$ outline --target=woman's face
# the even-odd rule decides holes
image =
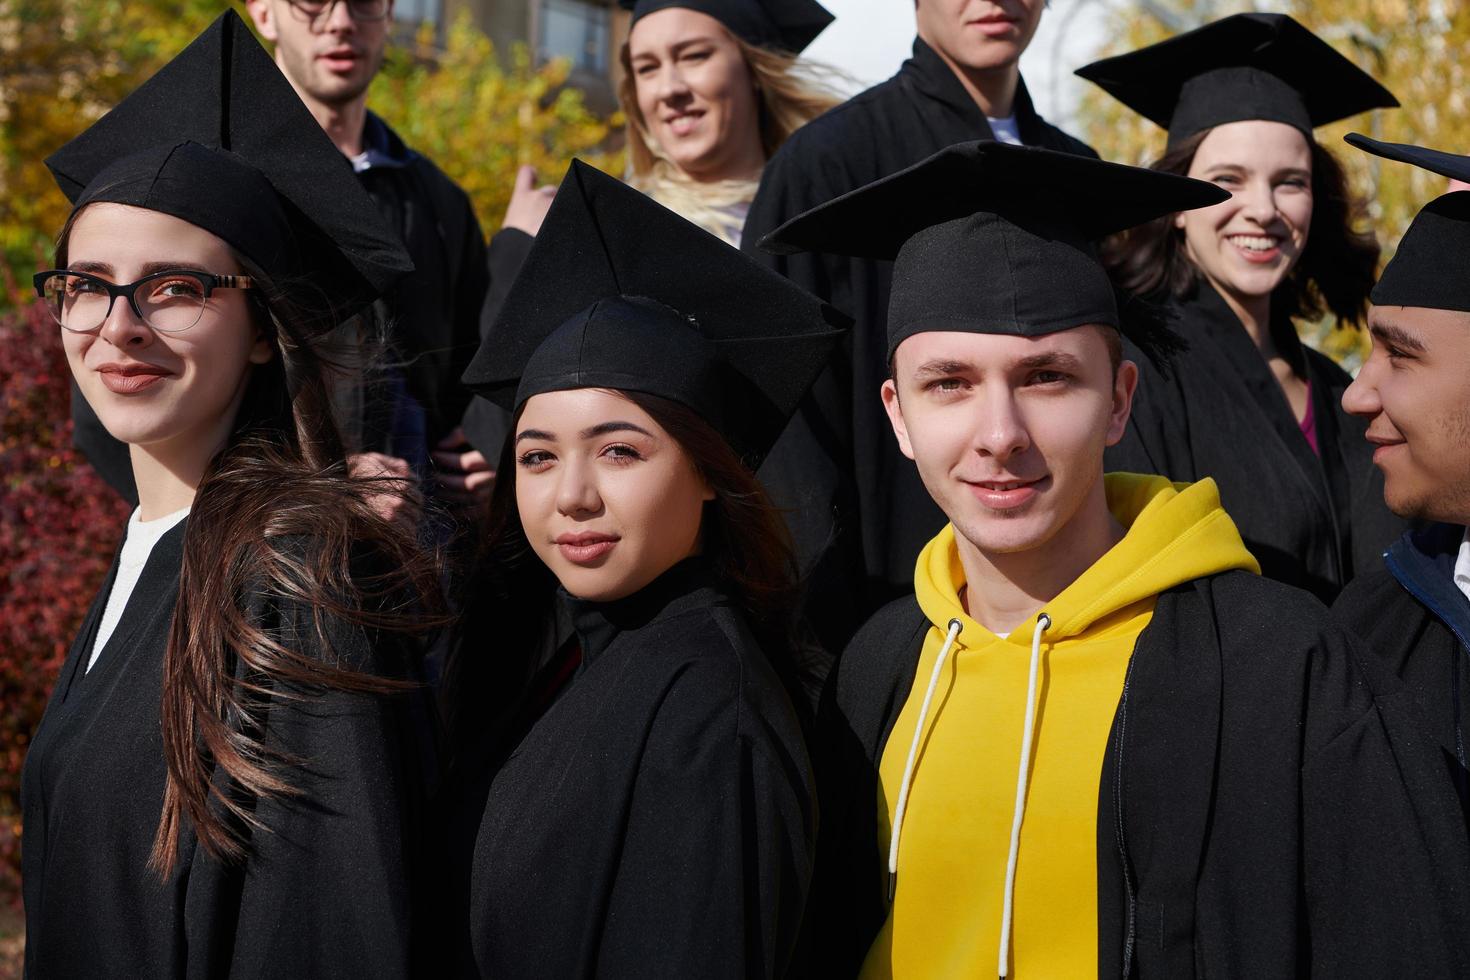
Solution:
[[[60,328],[68,363],[82,393],[108,432],[124,443],[167,455],[213,453],[228,439],[252,366],[268,362],[273,352],[250,315],[244,289],[214,289],[194,326],[172,333],[156,331],[138,317],[124,297],[116,299],[101,326],[83,334]],[[155,211],[109,203],[88,205],[74,222],[67,243],[67,270],[92,274],[113,283],[126,284],[162,270],[181,269],[221,275],[239,275],[242,271],[227,245],[220,238],[181,219]],[[144,288],[161,297],[197,294],[196,282],[163,279]]]
[[[1286,278],[1305,248],[1313,211],[1311,149],[1302,133],[1285,123],[1251,120],[1220,125],[1209,132],[1197,149],[1187,176],[1213,182],[1233,193],[1229,200],[1208,208],[1180,213],[1174,221],[1183,230],[1187,255],[1206,278],[1220,291],[1245,299],[1266,297]]]
[[[629,54],[639,110],[651,135],[667,158],[692,178],[702,181],[750,177],[763,163],[756,93],[752,76],[736,41],[714,17],[685,8],[673,6],[644,16],[635,23],[629,37]]]
[[[669,568],[698,551],[703,505],[715,495],[682,448],[652,417],[623,395],[606,389],[578,389],[537,394],[527,401],[515,434],[516,496],[519,515],[530,545],[570,594],[594,601],[613,601],[636,593]]]

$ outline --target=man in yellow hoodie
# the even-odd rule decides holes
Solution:
[[[815,974],[905,977],[1257,976],[1379,976],[1449,961],[1439,933],[1418,924],[1428,866],[1374,699],[1380,684],[1341,636],[1324,632],[1324,609],[1308,594],[1262,579],[1210,480],[1187,486],[1137,474],[1102,474],[1103,449],[1122,437],[1139,371],[1123,356],[1122,334],[1148,356],[1161,355],[1172,335],[1138,309],[1120,305],[1089,241],[1163,215],[1220,201],[1226,193],[1203,182],[1029,148],[983,142],[960,145],[794,219],[766,239],[770,248],[848,252],[895,261],[889,320],[890,377],[880,392],[901,448],[951,522],[919,556],[914,595],[886,607],[852,641],[827,684],[817,758],[823,804],[818,866],[809,907]]]

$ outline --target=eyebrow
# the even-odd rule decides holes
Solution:
[[[1370,332],[1376,339],[1388,344],[1418,352],[1426,352],[1426,346],[1419,338],[1405,329],[1391,323],[1379,321],[1370,323]]]
[[[644,428],[628,421],[614,420],[601,423],[582,430],[579,434],[582,441],[611,433],[629,431],[639,433],[653,439],[653,434]],[[526,439],[549,441],[556,441],[555,434],[544,430],[529,429],[519,432],[515,440],[517,444]]]
[[[715,39],[710,36],[699,35],[695,37],[680,40],[670,46],[670,51],[676,55],[688,47],[700,44],[713,44]],[[630,61],[637,62],[640,58],[657,60],[657,53],[649,50],[630,53]]]
[[[945,377],[966,373],[974,370],[973,365],[967,362],[950,359],[936,359],[922,363],[914,372],[915,376],[920,378]]]
[[[139,279],[158,272],[183,270],[208,275],[212,274],[201,265],[188,261],[155,261],[144,264]],[[82,272],[98,275],[113,275],[115,270],[111,264],[105,262],[84,260],[79,262],[68,263],[67,271]]]
[[[1057,350],[1030,355],[1019,360],[1015,366],[1031,370],[1046,369],[1061,369],[1076,372],[1081,370],[1082,362],[1074,355],[1068,352]]]

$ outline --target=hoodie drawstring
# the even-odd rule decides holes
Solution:
[[[1037,683],[1042,633],[1051,626],[1051,618],[1043,612],[1038,614],[1032,645],[1028,682],[1027,697],[1010,843],[1005,881],[998,961],[998,977],[1003,980],[1007,977],[1013,914],[1014,884],[1017,867],[1021,828],[1024,814],[1030,761],[1033,747]]]
[[[954,618],[949,621],[946,639],[938,654],[918,716],[899,789],[892,829],[888,859],[888,879],[887,898],[891,904],[895,899],[898,855],[901,827],[905,812],[918,750],[922,737],[925,722],[943,665],[963,627],[960,619]]]

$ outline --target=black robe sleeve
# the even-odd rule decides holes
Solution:
[[[252,812],[264,828],[249,831],[249,859],[242,870],[196,856],[186,900],[191,937],[202,939],[221,971],[231,976],[398,977],[412,976],[418,931],[416,875],[421,854],[426,789],[416,747],[419,731],[412,710],[413,691],[392,695],[358,694],[274,685],[262,736],[267,746],[295,764],[285,772],[296,794],[259,802]],[[406,650],[358,628],[328,620],[325,645],[315,638],[310,610],[295,604],[279,604],[267,614],[288,645],[336,664],[383,677],[407,678]]]
[[[630,805],[619,864],[628,871],[618,876],[609,899],[597,971],[599,976],[771,977],[780,976],[796,941],[810,869],[813,812],[805,793],[804,762],[787,756],[760,718],[745,714],[724,670],[709,671],[697,664],[686,670],[667,692],[648,736]]]

